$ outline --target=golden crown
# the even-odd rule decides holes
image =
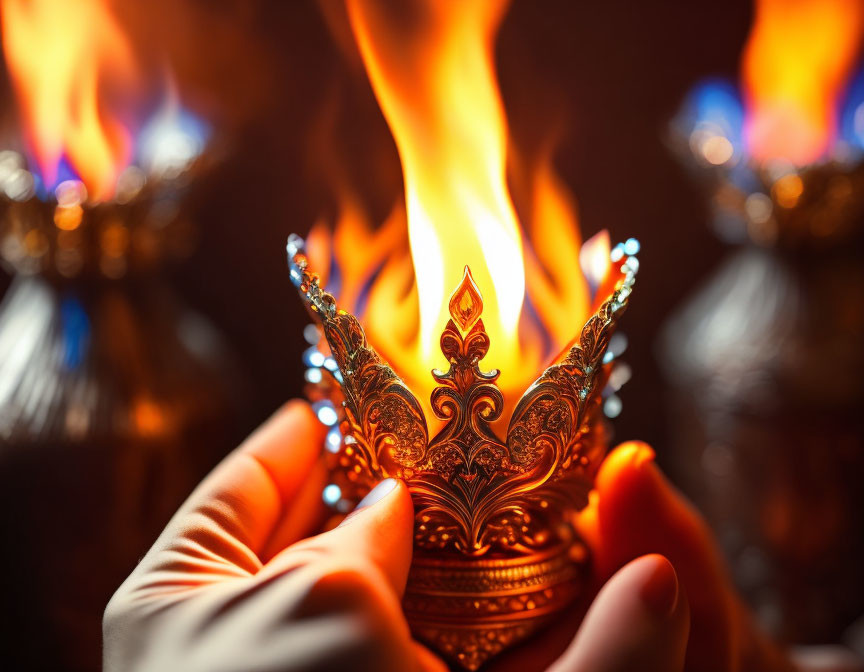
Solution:
[[[330,353],[313,347],[306,362],[319,373],[307,378],[315,385],[312,396],[323,401],[321,420],[335,428],[328,437],[333,481],[324,499],[338,505],[356,501],[384,477],[404,479],[415,505],[414,554],[403,606],[414,634],[471,671],[504,648],[520,641],[579,594],[587,555],[567,520],[586,505],[596,471],[607,447],[600,405],[612,364],[606,350],[618,320],[627,305],[639,263],[616,247],[612,259],[620,263],[611,293],[590,318],[571,347],[528,388],[514,410],[503,442],[491,426],[500,417],[505,399],[496,384],[499,372],[479,369],[491,343],[482,322],[482,297],[467,268],[449,303],[450,318],[441,335],[440,346],[450,369],[431,373],[438,385],[431,394],[431,409],[444,426],[431,440],[421,404],[390,366],[372,349],[356,316],[338,309],[334,298],[320,286],[318,277],[309,270],[302,239],[291,235],[287,246],[292,280],[323,331]]]

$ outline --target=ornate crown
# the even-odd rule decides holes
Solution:
[[[611,335],[628,302],[639,263],[616,247],[620,269],[610,295],[590,318],[564,357],[544,371],[523,395],[511,416],[505,442],[495,434],[491,424],[501,416],[504,400],[496,382],[500,372],[479,367],[491,344],[482,322],[482,298],[468,268],[449,302],[450,317],[439,342],[450,370],[431,372],[438,385],[431,395],[431,408],[444,427],[430,439],[421,404],[388,364],[372,349],[356,316],[338,309],[334,297],[322,289],[317,276],[308,269],[302,239],[292,235],[287,243],[291,277],[322,330],[330,351],[328,356],[315,349],[317,369],[330,372],[334,385],[319,374],[313,381],[322,393],[339,405],[340,432],[328,436],[336,501],[355,501],[384,477],[404,479],[415,502],[414,557],[403,605],[414,634],[472,671],[488,658],[531,633],[549,616],[570,603],[579,593],[586,556],[567,519],[586,505],[593,478],[606,449],[604,425],[600,417],[601,394],[613,365],[606,351]]]

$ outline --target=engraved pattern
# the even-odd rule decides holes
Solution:
[[[361,489],[388,475],[405,479],[416,503],[415,545],[419,548],[481,557],[492,551],[530,553],[559,541],[555,531],[568,511],[582,509],[605,447],[598,431],[600,394],[609,372],[602,360],[612,332],[627,303],[636,273],[622,266],[623,278],[613,293],[589,320],[563,360],[547,369],[524,394],[512,416],[505,443],[496,436],[490,425],[501,415],[504,400],[496,384],[498,371],[483,372],[478,365],[489,351],[489,338],[481,322],[482,300],[468,269],[449,303],[452,317],[441,334],[440,347],[450,365],[448,372],[431,372],[438,384],[431,397],[433,412],[446,423],[431,442],[420,404],[398,376],[369,345],[357,318],[336,308],[335,300],[319,286],[318,277],[308,271],[301,238],[291,237],[288,244],[293,279],[323,327],[324,334],[343,377],[345,419],[342,432],[351,437],[350,463],[342,464],[355,474],[351,481]]]
[[[321,288],[317,276],[308,270],[302,240],[292,235],[288,243],[292,279],[321,325],[336,366],[329,370],[343,391],[342,443],[334,457],[334,479],[341,480],[340,495],[355,501],[384,476],[404,478],[415,502],[415,553],[403,605],[413,633],[468,670],[476,670],[490,657],[529,635],[579,594],[586,551],[567,524],[570,513],[583,507],[605,448],[605,432],[600,416],[601,394],[611,367],[605,356],[611,334],[628,301],[639,265],[634,257],[624,259],[614,291],[589,320],[562,360],[547,369],[526,391],[514,410],[504,442],[497,437],[491,425],[501,414],[504,400],[496,384],[499,373],[479,368],[491,345],[481,318],[482,298],[467,269],[449,304],[451,317],[441,334],[440,347],[449,364],[448,370],[431,372],[438,385],[431,396],[432,410],[445,425],[431,441],[420,404],[394,371],[372,350],[356,317],[337,309],[335,299]]]
[[[528,619],[514,623],[500,623],[492,627],[455,629],[431,625],[424,625],[416,629],[416,634],[420,639],[437,643],[439,651],[457,662],[470,672],[476,670],[488,659],[532,634],[543,622],[536,619]]]
[[[442,653],[469,670],[476,670],[490,657],[527,636],[543,625],[550,617],[578,597],[584,580],[581,569],[574,564],[565,545],[533,555],[507,559],[484,559],[469,558],[442,560],[422,559],[412,565],[403,606],[415,636],[432,644]]]
[[[338,310],[334,298],[320,287],[318,276],[308,270],[302,239],[292,235],[288,242],[288,253],[292,261],[291,276],[313,314],[320,320],[328,344],[342,374],[341,387],[344,395],[345,425],[343,433],[354,440],[351,455],[355,462],[354,471],[362,475],[364,484],[368,486],[389,476],[410,480],[414,475],[416,465],[426,457],[428,442],[428,432],[421,406],[409,389],[369,345],[359,321],[351,314]]]

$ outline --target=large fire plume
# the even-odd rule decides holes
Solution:
[[[85,183],[92,201],[112,197],[119,173],[130,161],[134,149],[130,128],[130,104],[139,88],[139,75],[130,43],[111,12],[107,0],[4,0],[0,5],[4,53],[25,126],[27,143],[37,163],[44,183],[51,188],[61,177],[61,166],[64,162]]]
[[[747,111],[745,134],[750,154],[758,160],[784,159],[800,166],[825,158],[835,138],[839,100],[855,64],[864,31],[864,4],[859,0],[757,0],[754,24],[744,54],[742,78],[745,92]]]
[[[349,188],[340,187],[341,212],[332,234],[319,225],[311,233],[309,249],[316,268],[326,269],[334,258],[328,280],[342,306],[360,316],[371,342],[425,403],[434,384],[431,368],[447,368],[437,341],[448,318],[448,300],[468,265],[484,300],[483,322],[492,342],[483,367],[501,369],[500,385],[506,399],[505,419],[523,391],[580,330],[591,308],[588,286],[580,268],[581,241],[572,200],[553,169],[553,150],[531,151],[532,162],[519,165],[511,146],[504,106],[498,87],[494,58],[495,35],[509,3],[503,1],[469,0],[464,2],[347,0],[351,27],[370,81],[393,137],[402,163],[404,196],[381,227],[370,221]],[[516,173],[530,195],[519,222],[507,181]],[[608,239],[596,249],[603,274],[608,266]]]

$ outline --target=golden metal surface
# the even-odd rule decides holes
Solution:
[[[430,440],[425,416],[415,396],[368,343],[357,318],[337,309],[335,300],[319,286],[317,277],[308,271],[300,239],[289,239],[293,278],[320,325],[341,374],[344,417],[341,427],[345,440],[333,463],[342,492],[359,497],[382,478],[395,477],[405,480],[415,504],[414,558],[403,608],[416,636],[471,671],[500,651],[527,636],[580,592],[580,573],[572,546],[578,543],[566,520],[584,506],[606,446],[600,411],[601,394],[611,368],[603,361],[609,339],[628,301],[636,271],[623,274],[614,291],[589,320],[562,360],[547,369],[523,395],[512,415],[504,442],[492,430],[492,423],[500,417],[504,401],[496,382],[499,372],[479,369],[491,343],[481,320],[482,298],[468,270],[449,303],[451,317],[441,335],[440,347],[451,367],[431,373],[438,384],[431,395],[431,408],[444,427]]]

